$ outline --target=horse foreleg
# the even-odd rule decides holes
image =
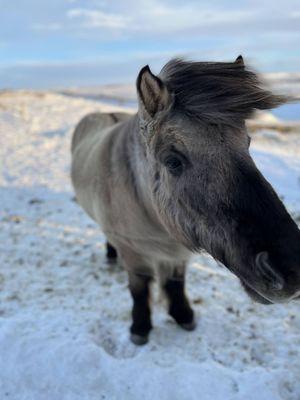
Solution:
[[[174,268],[171,276],[167,278],[163,283],[162,281],[162,287],[166,295],[168,301],[169,309],[168,308],[169,313],[174,319],[183,329],[187,330],[191,330],[195,329],[196,325],[194,317],[194,312],[190,305],[187,297],[184,290],[185,282],[185,267],[181,268]]]

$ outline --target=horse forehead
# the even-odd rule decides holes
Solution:
[[[156,136],[155,145],[162,146],[174,145],[193,153],[214,151],[214,149],[222,153],[222,148],[232,149],[233,151],[243,147],[243,144],[247,142],[246,137],[247,137],[246,130],[241,127],[240,129],[223,125],[224,126],[205,123],[197,119],[193,119],[180,115],[175,115],[173,114],[166,120],[164,124],[157,128],[155,138]]]
[[[173,146],[178,147],[178,150],[187,150],[192,153],[196,153],[200,150],[205,151],[209,151],[209,149],[218,148],[220,150],[219,146],[223,144],[224,140],[220,132],[214,132],[211,130],[207,130],[203,127],[192,127],[192,128],[184,126],[169,127],[164,131],[157,133],[156,138],[156,146]]]
[[[205,128],[201,126],[197,126],[196,124],[186,123],[183,119],[179,119],[174,122],[168,123],[164,126],[162,130],[158,129],[156,133],[156,139],[157,143],[162,144],[174,144],[181,145],[187,147],[196,147],[205,141],[209,142],[211,139],[205,133]]]

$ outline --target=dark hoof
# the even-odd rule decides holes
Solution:
[[[148,342],[148,336],[142,336],[135,334],[131,334],[130,337],[131,342],[134,344],[139,346],[144,345]]]
[[[188,305],[185,307],[176,307],[178,308],[173,307],[173,308],[169,310],[169,315],[174,318],[174,319],[179,326],[183,329],[187,331],[191,331],[195,329],[196,328],[196,324],[195,319],[194,312]]]
[[[197,325],[194,319],[192,322],[186,323],[182,323],[178,325],[183,329],[187,331],[191,331],[195,330],[195,329]]]

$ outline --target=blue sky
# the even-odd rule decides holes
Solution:
[[[240,52],[252,66],[261,71],[300,71],[300,0],[223,1],[205,0],[201,1],[133,0],[122,1],[94,0],[26,0],[0,0],[1,13],[0,36],[0,87],[13,87],[38,88],[70,86],[81,86],[111,83],[133,82],[142,65],[148,64],[157,72],[168,59],[175,56],[185,56],[191,59],[206,60],[233,60]]]

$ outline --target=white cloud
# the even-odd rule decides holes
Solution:
[[[106,13],[100,10],[94,10],[79,8],[75,8],[77,9],[72,9],[67,12],[67,17],[70,19],[77,19],[82,20],[81,26],[85,28],[101,28],[118,29],[127,27],[130,20],[127,16],[119,15],[118,14]]]
[[[292,11],[290,14],[291,18],[298,19],[300,18],[300,11]]]
[[[176,31],[193,28],[194,27],[207,27],[214,26],[218,24],[228,24],[237,22],[241,23],[250,19],[255,15],[255,11],[243,10],[216,10],[199,3],[191,3],[193,4],[171,6],[155,0],[145,2],[146,7],[139,7],[139,13],[135,21],[139,29],[158,29],[161,31]]]
[[[40,20],[30,26],[33,30],[46,31],[64,31],[68,34],[73,34],[78,38],[88,38],[97,31],[99,40],[114,40],[124,37],[128,39],[163,39],[176,36],[180,39],[184,37],[200,38],[204,35],[217,36],[221,38],[232,36],[245,37],[251,35],[257,35],[260,31],[264,36],[273,32],[288,32],[292,33],[300,31],[300,27],[298,23],[299,13],[298,8],[280,10],[275,7],[270,15],[267,0],[253,0],[254,5],[244,4],[239,7],[230,6],[227,2],[217,3],[206,0],[201,1],[189,0],[182,2],[163,0],[139,0],[138,6],[135,0],[120,1],[92,0],[66,0],[65,8],[60,15],[56,15],[57,20]]]
[[[138,7],[129,1],[126,4],[126,8],[118,7],[118,13],[111,13],[99,8],[90,9],[86,8],[75,8],[67,11],[67,17],[72,20],[76,19],[79,28],[107,28],[113,30],[118,30],[128,34],[148,32],[155,34],[176,32],[197,27],[202,28],[233,23],[237,23],[241,24],[253,18],[257,13],[252,10],[216,10],[210,7],[196,3],[184,5],[175,5],[171,6],[155,0],[140,0]]]

